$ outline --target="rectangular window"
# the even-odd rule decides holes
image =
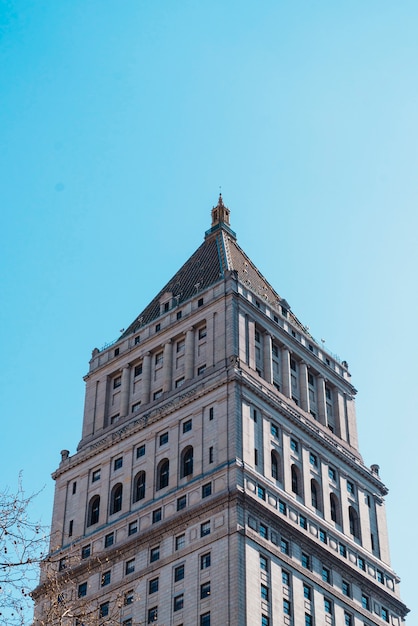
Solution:
[[[260,569],[267,572],[268,570],[268,561],[266,557],[260,554]]]
[[[198,332],[198,336],[199,340],[206,338],[207,332],[206,326],[203,327],[201,327]]]
[[[74,523],[72,519],[71,521],[70,519],[69,524],[68,536],[71,537],[73,533],[73,527]]]
[[[133,603],[134,599],[134,591],[132,590],[130,590],[126,592],[124,596],[124,605],[129,605]]]
[[[155,391],[153,395],[153,399],[155,400],[161,397],[163,392],[163,390],[162,389],[158,389],[160,390]]]
[[[345,610],[344,612],[344,626],[353,626],[352,616],[348,613]]]
[[[317,467],[318,463],[317,456],[315,454],[311,453],[310,454],[310,464],[315,467]]]
[[[115,389],[121,386],[121,376],[117,376],[119,377],[114,378],[113,383],[113,388]]]
[[[78,589],[78,598],[86,596],[87,592],[87,582],[82,582],[84,583],[79,584]]]
[[[264,586],[266,585],[261,584],[261,599],[266,602],[268,602],[269,598],[269,592],[268,587]]]
[[[102,618],[108,616],[109,612],[109,603],[108,601],[106,602],[101,604],[99,608],[99,617]]]
[[[213,407],[210,407],[209,410],[209,420],[212,421],[214,417],[214,411]]]
[[[284,515],[286,515],[287,511],[287,508],[286,503],[282,502],[284,501],[279,500],[279,512]]]
[[[201,615],[200,618],[200,626],[209,626],[211,625],[210,616],[210,612],[208,612],[206,613]],[[203,304],[203,301],[202,302]]]
[[[133,413],[139,410],[141,405],[141,402],[140,401],[132,405],[132,409],[131,410]]]
[[[382,607],[381,608],[381,617],[384,621],[389,622],[389,612],[386,608]]]
[[[254,449],[254,463],[256,467],[258,464],[258,450],[256,449]]]
[[[152,512],[152,523],[156,523],[162,520],[162,510],[160,507]]]
[[[123,463],[123,459],[124,458],[120,457],[114,460],[114,471],[118,470],[118,469],[122,468]]]
[[[155,360],[155,366],[161,366],[163,363],[163,351],[161,351],[157,353],[156,352],[154,362]]]
[[[183,376],[175,381],[175,388],[179,388],[184,385],[185,379]]]
[[[166,433],[162,433],[159,438],[159,445],[161,446],[167,444],[169,439],[169,435],[168,432],[164,432]]]
[[[96,481],[100,480],[100,478],[101,470],[99,469],[92,471],[92,482],[96,482]]]
[[[91,545],[89,544],[83,547],[82,546],[81,557],[83,559],[85,559],[89,557],[91,553]]]
[[[107,548],[113,545],[114,541],[114,534],[113,532],[106,535],[105,536],[104,547]]]
[[[72,493],[73,495],[77,493],[76,492],[77,485],[76,480],[74,483],[73,481],[72,488]]]
[[[133,573],[135,570],[135,559],[131,559],[125,563],[125,575],[127,575]]]
[[[151,548],[150,553],[150,562],[154,562],[160,559],[160,548],[161,547],[157,546],[153,548]]]
[[[198,307],[204,306],[203,305],[204,301],[203,297],[201,298],[199,298],[198,301]]]
[[[351,597],[351,592],[350,583],[346,582],[348,581],[343,580],[342,583],[342,592],[345,596],[350,597]]]
[[[148,623],[152,623],[157,621],[158,619],[158,607],[153,607],[148,610]]]
[[[362,598],[361,603],[362,603],[362,607],[367,610],[370,610],[370,604],[369,597],[364,594],[362,594]]]
[[[302,552],[301,561],[302,566],[308,569],[310,569],[310,556]]]
[[[145,455],[146,448],[146,444],[142,444],[138,446],[136,450],[136,458],[139,458]]]
[[[137,365],[136,365],[134,369],[134,377],[140,376],[142,373],[142,363]]]
[[[130,536],[138,532],[138,521],[136,520],[134,521],[129,523],[128,530],[128,535]]]
[[[186,433],[192,430],[192,421],[191,419],[184,421],[182,426],[183,430],[183,433]]]
[[[211,563],[211,552],[201,555],[200,560],[200,569],[202,570],[210,567]]]
[[[354,485],[351,481],[347,480],[347,490],[349,494],[354,495]]]
[[[278,438],[279,438],[279,429],[277,425],[272,423],[271,426],[271,433],[273,437]]]
[[[312,592],[311,587],[305,584],[303,584],[303,588],[304,598],[310,601],[312,596]]]
[[[259,534],[262,538],[267,539],[268,539],[268,528],[264,524],[260,523],[259,528]]]
[[[161,323],[157,323],[155,327],[155,332],[159,332],[161,329]]]
[[[358,557],[358,566],[361,570],[365,571],[366,569],[365,561],[362,557]]]
[[[322,580],[325,582],[330,583],[331,578],[329,569],[325,567],[322,567]]]
[[[377,570],[376,574],[377,580],[379,583],[384,584],[384,573],[379,570]]]
[[[127,619],[122,622],[122,626],[133,626],[132,619],[133,618],[129,618]]]
[[[203,366],[198,367],[197,373],[198,375],[202,375],[205,371],[206,368],[206,364],[201,365]]]
[[[327,536],[326,532],[322,529],[320,529],[319,532],[319,537],[320,541],[326,544],[327,542]]]
[[[270,624],[270,622],[268,616],[264,615],[262,615],[261,618],[261,626],[269,626]]]
[[[212,464],[213,462],[213,446],[210,446],[209,449],[209,464]]]
[[[187,499],[185,494],[177,499],[177,511],[179,511],[187,507]]]
[[[104,572],[101,577],[101,586],[103,587],[109,585],[111,581],[111,570]]]
[[[284,585],[289,586],[290,584],[290,575],[287,571],[283,570],[282,571],[282,582]]]
[[[347,552],[346,547],[345,545],[340,543],[339,546],[339,551],[341,556],[345,557],[347,556]]]
[[[184,352],[185,348],[185,341],[186,340],[182,339],[178,341],[177,340],[176,347],[176,351],[177,353]]]
[[[299,449],[298,442],[294,439],[292,438],[290,441],[290,447],[293,452],[297,453]]]
[[[151,579],[148,584],[148,591],[149,595],[150,595],[157,592],[159,588],[159,578],[157,577],[152,579]]]
[[[335,468],[329,467],[328,470],[328,474],[331,481],[335,482],[337,477]]]
[[[308,383],[309,385],[314,386],[314,378],[312,374],[310,373],[308,373]]]
[[[178,535],[175,539],[175,549],[178,550],[179,550],[185,547],[185,534],[180,534],[182,535]]]
[[[202,498],[205,498],[211,495],[212,491],[212,484],[210,483],[206,483],[206,484],[202,486]]]
[[[206,535],[210,534],[210,521],[208,521],[201,524],[201,526],[200,533],[201,537],[208,536]]]
[[[205,582],[207,583],[203,583],[200,588],[200,598],[203,599],[204,599],[210,596],[211,591],[210,582]]]
[[[184,598],[183,594],[180,594],[174,597],[173,608],[174,612],[177,611],[182,610],[183,608],[184,602]]]
[[[330,599],[326,598],[324,598],[324,609],[325,613],[332,615],[333,612],[332,607],[332,602]]]
[[[140,342],[140,337],[139,335],[135,337],[134,341],[134,345],[138,345]]]
[[[299,522],[301,527],[306,530],[307,528],[307,518],[305,516],[301,515],[299,517]]]
[[[113,415],[110,420],[111,424],[114,424],[119,419],[120,415],[118,412],[117,414]]]
[[[184,564],[183,564],[176,567],[175,566],[174,573],[174,581],[177,582],[178,582],[184,579],[184,572],[185,572],[184,568]]]
[[[313,626],[313,620],[312,615],[305,613],[305,626]]]
[[[280,548],[281,552],[287,555],[291,554],[290,553],[290,546],[289,541],[283,538],[281,538],[280,543]]]
[[[179,320],[182,318],[182,311],[180,310],[181,311],[177,311],[176,315],[176,319]]]
[[[285,599],[283,599],[283,611],[284,615],[286,615],[290,616],[291,614],[291,604],[289,600]]]
[[[266,498],[266,493],[264,487],[258,485],[257,490],[257,494],[260,499],[265,500]]]
[[[290,367],[292,371],[296,371],[297,367],[296,369],[296,362],[292,359],[290,359]]]
[[[65,570],[67,566],[66,561],[67,560],[66,557],[64,557],[59,560],[59,571],[61,571]],[[7,549],[6,547],[5,549]]]

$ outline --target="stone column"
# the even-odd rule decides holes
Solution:
[[[121,389],[120,412],[120,418],[124,417],[128,415],[129,409],[130,385],[130,364],[124,367],[122,371],[121,384]]]
[[[308,376],[307,367],[306,363],[302,362],[301,361],[299,369],[299,375],[300,397],[300,403],[301,407],[304,411],[309,412],[308,382],[307,377]]]
[[[318,415],[318,419],[321,424],[325,425],[327,424],[326,409],[325,384],[324,377],[318,376],[316,381],[317,383],[317,401]]]
[[[185,345],[185,379],[187,380],[193,378],[194,368],[194,338],[195,332],[193,326],[187,330],[186,334]]]
[[[151,375],[151,352],[146,352],[143,358],[142,383],[141,400],[142,405],[149,403],[150,399]]]
[[[273,383],[272,357],[272,338],[269,333],[265,332],[264,335],[264,355],[263,353],[264,361],[264,379],[271,384]]]
[[[282,357],[282,391],[285,396],[289,398],[291,397],[291,386],[290,363],[290,354],[287,348],[283,347],[281,351]]]
[[[165,343],[164,347],[163,364],[164,368],[164,372],[163,391],[166,392],[171,391],[172,385],[172,343],[171,339]]]

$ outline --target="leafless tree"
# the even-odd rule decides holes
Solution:
[[[28,623],[28,619],[32,612],[33,603],[30,593],[38,580],[39,572],[39,563],[44,557],[47,547],[47,538],[43,528],[37,522],[33,522],[29,515],[29,509],[32,501],[38,494],[25,495],[22,485],[21,476],[19,476],[17,491],[12,491],[7,488],[0,493],[0,626],[22,626]]]

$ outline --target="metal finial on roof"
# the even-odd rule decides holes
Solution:
[[[219,207],[223,207],[224,206],[222,197],[222,193],[220,191],[219,195],[218,204]]]

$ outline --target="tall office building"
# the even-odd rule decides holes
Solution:
[[[35,624],[41,624],[56,599],[50,586],[50,568],[55,568],[63,591],[57,602],[66,606],[67,624],[90,624],[90,620],[127,626],[150,624],[181,626],[365,626],[403,623],[407,610],[399,595],[399,579],[391,567],[384,501],[387,491],[379,476],[379,466],[365,467],[358,448],[353,386],[347,364],[329,353],[313,337],[239,246],[230,225],[229,212],[220,195],[202,244],[114,344],[93,352],[86,381],[85,406],[81,441],[74,456],[65,451],[54,475],[56,487],[52,526],[51,563],[45,564],[36,596]]]

